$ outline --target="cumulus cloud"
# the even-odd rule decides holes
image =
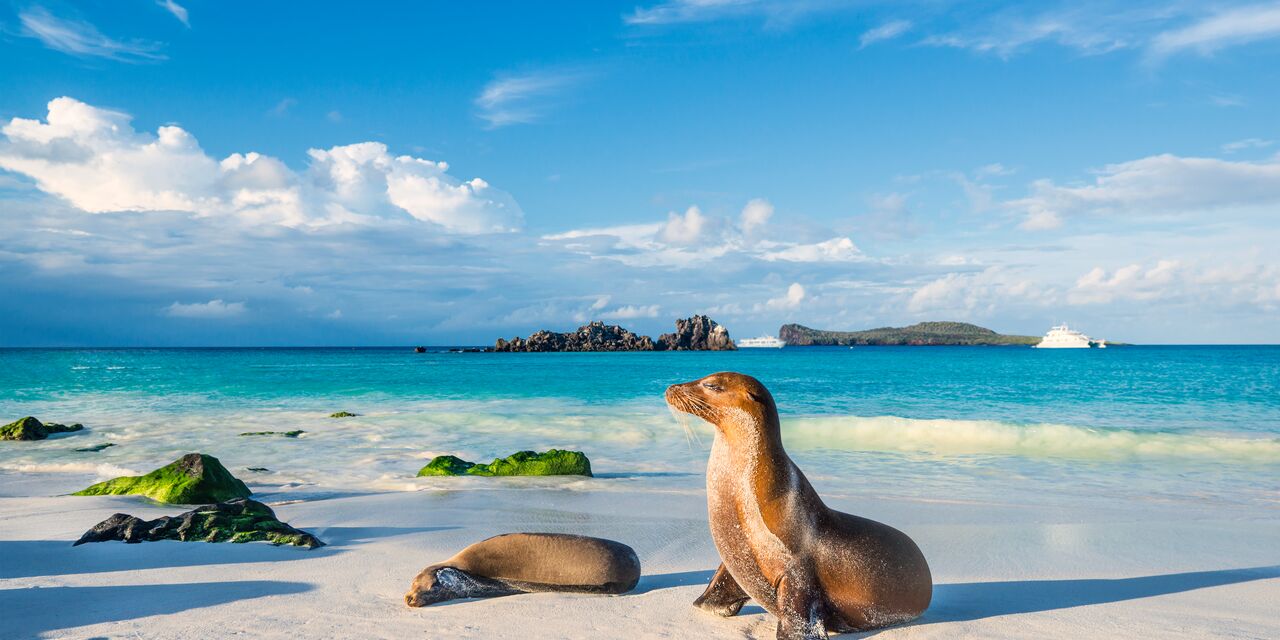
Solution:
[[[683,215],[676,212],[670,212],[666,223],[662,229],[660,236],[666,243],[681,245],[690,245],[698,242],[710,225],[710,221],[697,206],[690,206]]]
[[[740,216],[740,227],[744,233],[749,233],[765,225],[773,215],[775,210],[773,205],[767,200],[762,198],[756,198],[749,201],[742,210]]]
[[[898,37],[904,34],[911,29],[912,23],[907,20],[894,20],[864,32],[860,38],[860,48],[865,48],[876,43],[893,39]]]
[[[1029,279],[1017,277],[1007,270],[997,266],[992,266],[978,272],[956,272],[948,273],[921,286],[912,292],[907,302],[907,309],[912,313],[945,313],[961,317],[991,313],[1000,306],[1015,301],[1022,303],[1034,300],[1045,301],[1052,299],[1053,292]]]
[[[155,135],[134,131],[127,115],[64,97],[50,101],[46,121],[15,118],[1,128],[0,168],[30,177],[41,190],[63,198],[79,209],[92,213],[119,211],[180,211],[202,216],[235,217],[254,224],[277,224],[290,227],[319,226],[340,222],[363,223],[408,217],[434,224],[444,231],[467,234],[509,231],[521,226],[523,214],[513,198],[479,178],[463,182],[447,173],[447,163],[390,154],[383,143],[367,142],[309,151],[309,169],[299,174],[275,158],[256,153],[234,153],[219,162],[206,154],[191,134],[176,125],[159,126]]]
[[[764,306],[768,309],[792,309],[798,307],[805,300],[807,296],[805,288],[799,283],[792,283],[783,295],[776,298],[769,299]]]
[[[207,302],[183,304],[176,301],[164,309],[166,314],[172,317],[202,319],[219,319],[239,316],[245,313],[246,307],[244,302],[227,303],[220,299],[214,299]]]
[[[652,267],[691,268],[729,255],[767,262],[818,263],[854,262],[867,259],[850,238],[836,237],[820,242],[809,243],[761,238],[752,233],[770,221],[774,208],[767,200],[757,198],[750,201],[743,208],[736,222],[726,217],[708,215],[695,205],[682,212],[669,212],[666,222],[658,223],[573,230],[543,236],[542,240],[557,242],[567,249],[597,258],[609,259],[634,267]]]
[[[602,319],[617,320],[644,318],[657,318],[660,312],[660,306],[655,304],[642,306],[628,305],[600,313],[598,317]]]
[[[1096,267],[1079,278],[1068,296],[1068,301],[1074,305],[1108,303],[1119,298],[1138,300],[1149,300],[1165,296],[1168,288],[1180,276],[1179,271],[1181,266],[1176,260],[1161,260],[1149,268],[1136,264],[1127,265],[1109,273],[1101,267]]]
[[[1156,215],[1213,211],[1243,207],[1280,206],[1280,160],[1274,159],[1258,162],[1236,162],[1212,158],[1185,157],[1165,154],[1107,166],[1100,170],[1092,183],[1078,186],[1064,186],[1047,179],[1032,183],[1030,197],[1007,202],[1010,207],[1025,214],[1023,229],[1049,229],[1058,227],[1067,216],[1079,214]]]
[[[21,34],[38,40],[48,48],[78,57],[98,57],[124,62],[141,62],[162,60],[166,57],[159,53],[159,44],[136,40],[128,42],[111,38],[103,34],[92,24],[87,21],[59,18],[42,7],[37,6],[19,12],[18,18],[22,28]]]
[[[780,261],[813,263],[824,262],[847,262],[863,260],[865,256],[849,237],[838,237],[817,243],[809,244],[797,244],[778,250],[762,252],[761,257],[767,261]]]

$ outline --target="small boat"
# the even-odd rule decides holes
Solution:
[[[421,354],[426,352],[426,348],[422,346],[418,346],[414,348],[414,352],[417,353]]]
[[[735,341],[735,345],[739,348],[781,348],[785,346],[786,342],[778,338],[771,336],[760,336],[762,337],[744,339]]]

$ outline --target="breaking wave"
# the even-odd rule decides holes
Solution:
[[[1280,439],[1095,428],[1055,424],[1035,424],[1023,425],[992,421],[910,419],[890,416],[872,417],[846,417],[795,418],[783,420],[784,441],[789,448],[861,450],[949,455],[1013,455],[1038,458],[1053,457],[1101,460],[1123,460],[1148,458],[1207,459],[1255,463],[1280,462]]]

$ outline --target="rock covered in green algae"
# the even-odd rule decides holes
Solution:
[[[170,464],[142,476],[122,477],[96,484],[74,494],[78,496],[114,495],[134,494],[145,495],[161,503],[192,504],[219,502],[237,498],[246,498],[252,493],[243,482],[232,476],[215,457],[197,453],[191,453]]]
[[[251,499],[237,498],[228,501],[202,506],[177,516],[166,516],[149,521],[121,513],[114,514],[85,533],[73,546],[85,543],[118,540],[128,543],[165,540],[244,543],[262,540],[275,545],[290,545],[314,548],[325,545],[312,534],[294,528],[280,521],[269,507]]]
[[[285,432],[269,431],[249,432],[240,433],[239,436],[272,436],[276,435],[289,438],[297,438],[306,431],[301,430],[296,430]]]
[[[0,428],[0,440],[30,441],[46,439],[50,434],[81,431],[84,427],[80,424],[65,425],[54,423],[43,423],[31,416],[27,416]]]
[[[81,448],[74,449],[74,451],[79,452],[99,452],[105,449],[116,445],[113,443],[103,443],[99,444]]]
[[[488,464],[479,464],[466,461],[451,455],[439,456],[433,459],[418,472],[417,476],[454,476],[463,475],[486,476],[529,476],[574,475],[592,476],[589,459],[581,452],[552,449],[542,453],[530,451],[521,451],[504,458],[499,458]]]
[[[352,413],[345,411],[341,411],[330,414],[329,418],[337,418],[358,417],[359,414]]]

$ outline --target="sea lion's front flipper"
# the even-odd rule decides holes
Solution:
[[[792,567],[777,583],[777,602],[779,621],[776,636],[778,640],[827,640],[827,632],[825,623],[827,608],[823,593],[811,570]]]
[[[736,615],[750,598],[723,565],[721,564],[711,579],[705,591],[693,603],[696,607],[719,616],[728,617]]]

